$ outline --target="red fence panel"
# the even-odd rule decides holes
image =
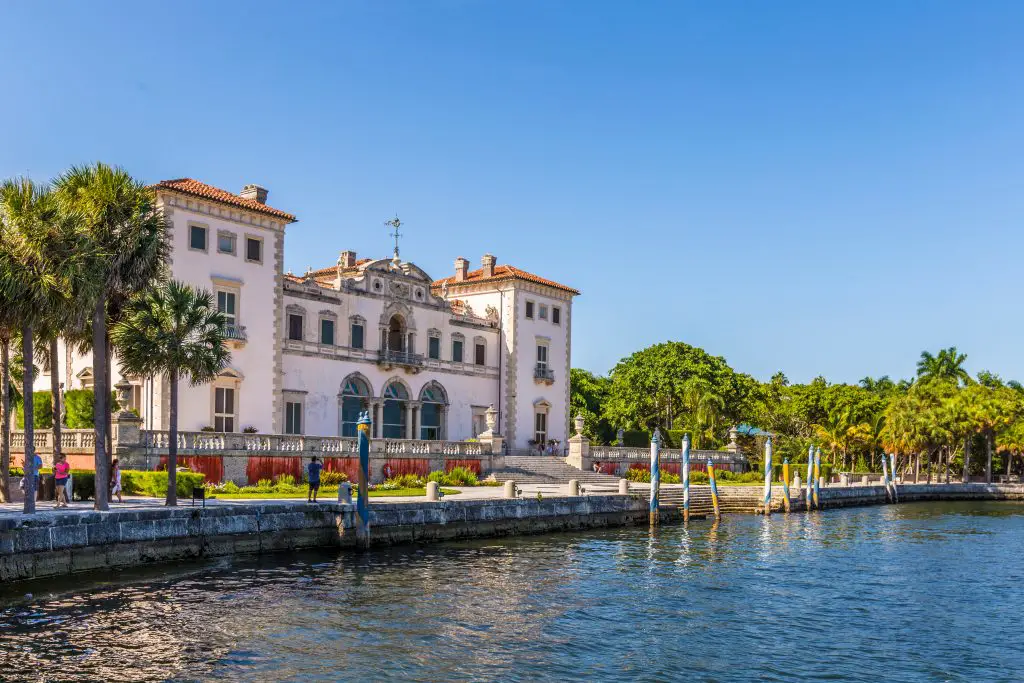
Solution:
[[[385,462],[384,469],[385,478],[389,478],[409,474],[422,477],[426,477],[429,473],[429,459],[390,459]]]
[[[223,479],[223,459],[218,456],[178,456],[177,460],[178,466],[187,468],[191,471],[204,474],[206,483],[220,483]],[[168,456],[161,456],[158,467],[159,470],[167,470]]]
[[[249,457],[246,469],[246,476],[249,484],[255,484],[261,479],[276,479],[279,475],[286,474],[293,476],[296,482],[301,482],[303,475],[302,459],[295,457],[275,457],[271,456],[265,457]]]
[[[478,476],[482,474],[481,460],[459,459],[446,459],[445,464],[445,472],[449,472],[456,467],[462,467],[471,471]]]
[[[359,464],[358,458],[328,457],[324,457],[324,471],[329,472],[341,472],[345,474],[350,482],[358,482]]]

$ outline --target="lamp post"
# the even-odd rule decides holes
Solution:
[[[368,549],[370,545],[369,526],[368,492],[369,478],[369,432],[371,423],[368,412],[363,412],[357,422],[359,461],[358,486],[358,495],[356,513],[356,526],[357,542],[361,548]]]

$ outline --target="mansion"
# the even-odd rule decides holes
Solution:
[[[296,276],[283,270],[284,235],[296,216],[267,205],[267,190],[249,184],[237,195],[189,178],[158,182],[153,188],[168,222],[171,244],[170,277],[211,292],[228,321],[226,333],[232,354],[230,363],[212,383],[199,386],[179,385],[179,430],[353,436],[360,412],[369,411],[374,438],[448,440],[468,440],[486,431],[485,414],[491,406],[497,413],[497,430],[515,452],[539,442],[565,441],[569,434],[569,378],[573,289],[482,255],[478,269],[459,256],[452,274],[437,281],[413,263],[401,260],[397,247],[392,258],[360,258],[353,251],[341,251],[335,264]],[[170,385],[162,378],[125,377],[132,384],[131,403],[148,429],[167,429]],[[66,389],[92,387],[91,357],[72,354],[62,347]],[[38,389],[49,389],[49,376],[38,377]],[[115,358],[113,383],[122,380]]]

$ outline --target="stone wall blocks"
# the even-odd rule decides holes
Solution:
[[[54,550],[61,550],[76,547],[80,547],[88,545],[88,540],[87,527],[82,525],[66,525],[62,526],[56,526],[51,529],[51,548]]]
[[[38,528],[24,527],[17,532],[14,538],[13,549],[13,553],[34,553],[50,551],[52,549],[51,540],[51,529],[48,527]]]
[[[109,522],[99,522],[82,525],[86,533],[88,545],[93,546],[103,545],[117,543],[121,540],[120,535],[120,524]]]

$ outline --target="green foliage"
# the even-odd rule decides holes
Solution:
[[[570,420],[574,420],[577,415],[583,415],[584,419],[583,435],[597,443],[608,444],[615,440],[615,430],[606,418],[603,411],[607,398],[610,380],[581,369],[573,368],[570,372]]]
[[[650,448],[651,433],[643,430],[624,430],[623,435],[623,445],[629,447]]]
[[[168,471],[142,471],[122,470],[121,475],[122,488],[124,493],[130,495],[142,495],[154,497],[165,497],[168,489]],[[200,473],[177,471],[176,476],[178,492],[182,497],[191,497],[194,488],[203,486],[205,475]]]
[[[51,391],[33,391],[33,424],[36,429],[48,429],[52,428],[52,416]],[[17,407],[16,418],[17,429],[24,429],[24,420],[23,405],[19,404]]]
[[[648,470],[639,468],[629,468],[625,474],[625,478],[631,482],[648,483],[650,482],[650,473]]]
[[[481,485],[475,473],[467,468],[461,467],[455,467],[448,473],[439,470],[431,472],[425,481],[431,482],[435,482],[443,486],[458,486],[471,487]]]
[[[321,487],[335,487],[341,483],[348,481],[348,476],[343,472],[335,472],[321,471]]]
[[[94,422],[94,405],[95,399],[93,390],[89,389],[67,390],[64,395],[67,427],[73,429],[87,429],[92,427]]]

